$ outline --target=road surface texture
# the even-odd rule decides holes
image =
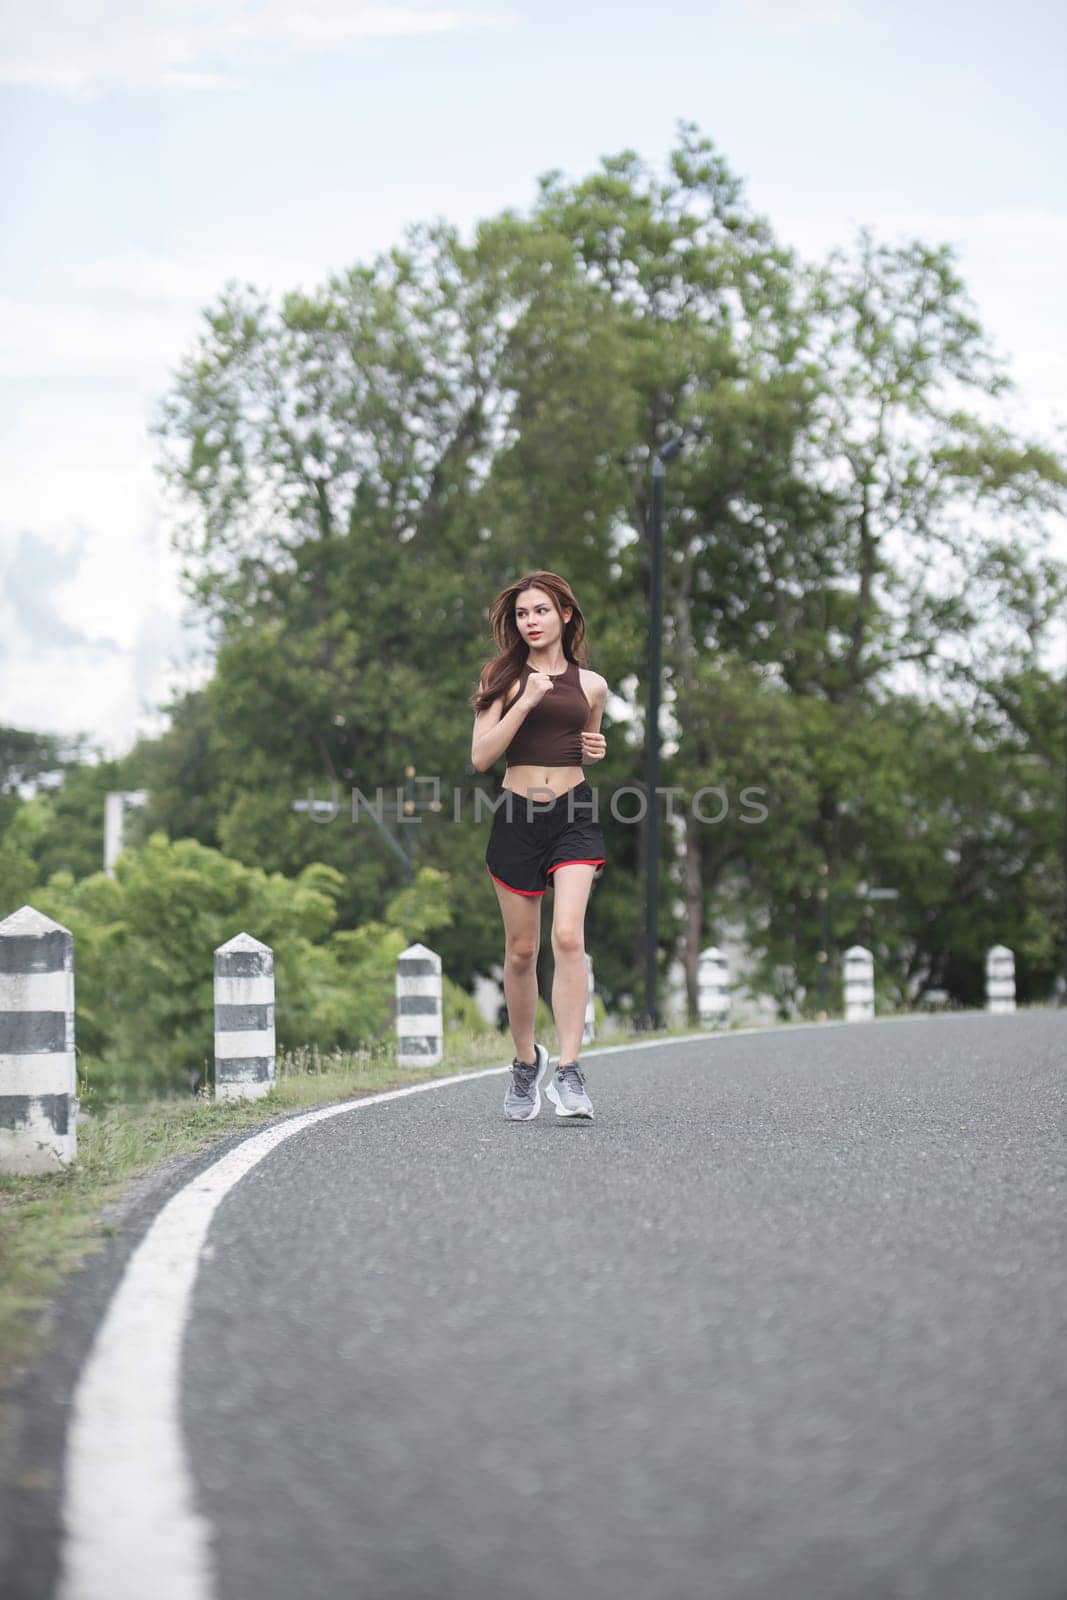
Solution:
[[[564,1124],[548,1103],[532,1124],[503,1121],[504,1077],[488,1076],[343,1114],[293,1134],[228,1191],[211,1218],[181,1348],[180,1421],[198,1508],[211,1525],[213,1571],[203,1600],[958,1600],[1063,1600],[1067,1592],[1067,1255],[1064,1248],[1067,1019],[1048,1011],[748,1033],[585,1058],[596,1121]],[[15,1595],[49,1595],[48,1523],[37,1510],[36,1557],[13,1575]]]

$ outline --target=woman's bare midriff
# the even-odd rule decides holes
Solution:
[[[530,765],[508,766],[501,787],[517,792],[525,798],[532,798],[535,804],[540,799],[545,797],[545,791],[549,789],[555,798],[584,781],[584,770],[581,766],[551,767],[537,767]]]

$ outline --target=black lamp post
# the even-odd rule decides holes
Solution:
[[[679,453],[686,436],[683,430],[670,439],[654,456],[652,464],[652,484],[649,526],[650,568],[648,680],[648,710],[646,732],[646,804],[645,1005],[641,1025],[650,1030],[660,1027],[657,992],[659,825],[656,791],[659,777],[659,718],[661,686],[663,576],[663,515],[665,464]]]

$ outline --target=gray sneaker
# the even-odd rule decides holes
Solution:
[[[594,1114],[592,1104],[586,1090],[584,1076],[576,1060],[561,1068],[557,1065],[556,1073],[546,1087],[546,1096],[556,1104],[556,1116],[592,1119]]]
[[[537,1116],[541,1107],[540,1082],[549,1065],[549,1053],[544,1045],[535,1044],[535,1059],[533,1063],[522,1063],[516,1057],[511,1068],[511,1078],[505,1095],[504,1114],[507,1120],[529,1120]]]

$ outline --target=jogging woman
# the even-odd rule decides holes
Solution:
[[[535,571],[502,591],[490,606],[490,622],[498,653],[483,672],[472,702],[476,711],[471,757],[475,770],[488,771],[503,754],[507,765],[487,845],[486,862],[500,904],[505,930],[504,991],[516,1051],[503,1110],[508,1120],[530,1120],[541,1110],[540,1087],[551,1063],[546,1047],[534,1040],[541,899],[550,883],[554,890],[552,944],[555,966],[551,1001],[560,1050],[555,1072],[545,1086],[559,1117],[592,1119],[594,1112],[579,1061],[588,987],[583,921],[593,882],[603,874],[607,851],[582,763],[603,760],[607,745],[599,730],[607,692],[607,680],[585,666],[585,620],[567,581],[552,572]]]

